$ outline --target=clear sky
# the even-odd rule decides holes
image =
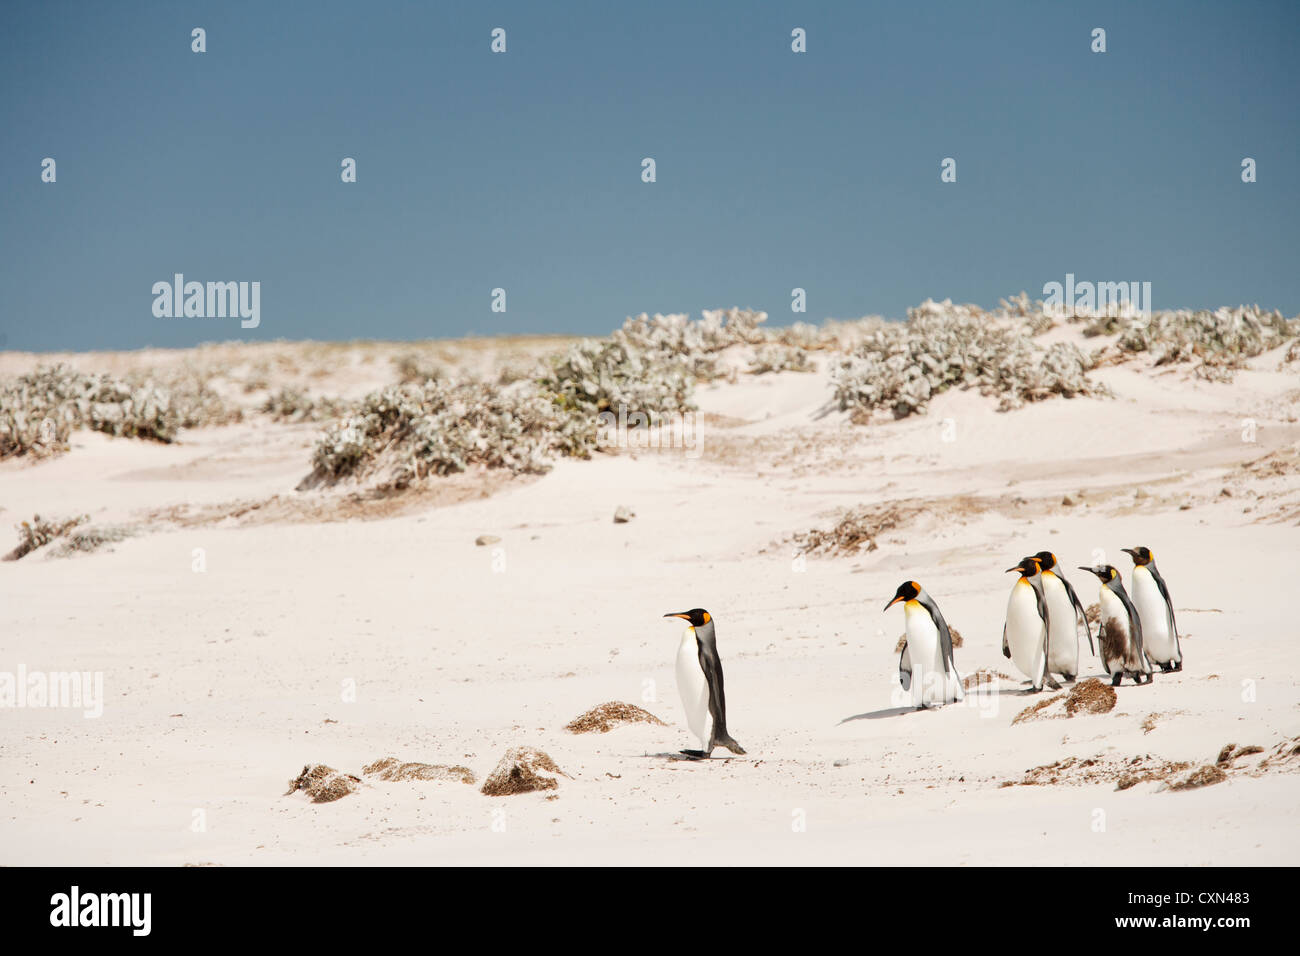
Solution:
[[[181,346],[231,339],[399,339],[543,332],[605,334],[627,315],[743,305],[768,311],[773,324],[875,313],[896,316],[928,296],[982,304],[1056,280],[1151,281],[1155,308],[1253,303],[1300,313],[1300,2],[929,3],[593,2],[7,2],[0,6],[0,348],[45,350]],[[155,318],[151,287],[180,271],[188,280],[261,282],[261,326],[245,331],[236,319]],[[807,314],[790,314],[791,288],[807,289]],[[357,159],[357,183],[340,182],[342,158]],[[490,52],[492,28],[506,29],[507,53]],[[1090,52],[1092,28],[1106,29],[1107,53]],[[1258,182],[1241,182],[1242,157],[1256,159]],[[957,160],[957,183],[939,181],[944,157]],[[206,29],[207,53],[191,53],[192,28]],[[807,30],[807,53],[791,52],[792,28]],[[657,183],[641,182],[642,158],[656,159]],[[41,182],[43,158],[56,159],[57,183]],[[506,289],[506,313],[491,311],[493,288]]]

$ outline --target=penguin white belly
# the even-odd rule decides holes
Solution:
[[[1128,609],[1109,587],[1102,586],[1099,597],[1101,623],[1105,627],[1107,640],[1102,650],[1103,665],[1112,677],[1128,669],[1132,636],[1129,632]],[[1122,636],[1122,642],[1115,639]]]
[[[1006,622],[1006,636],[1013,663],[1034,683],[1035,687],[1040,687],[1043,675],[1045,645],[1043,621],[1039,614],[1036,595],[1032,586],[1021,578],[1013,587],[1008,603]]]
[[[701,742],[700,749],[707,750],[711,719],[709,712],[709,692],[706,678],[699,662],[699,653],[694,628],[688,628],[683,635],[676,658],[676,678],[689,729]]]
[[[1054,673],[1073,676],[1078,674],[1079,643],[1075,609],[1063,583],[1053,574],[1043,576],[1044,594],[1049,613],[1048,656],[1048,670]]]
[[[1161,663],[1177,660],[1177,650],[1173,635],[1170,630],[1166,603],[1154,578],[1145,567],[1139,566],[1134,569],[1132,577],[1133,593],[1133,602],[1138,612],[1142,629],[1144,649],[1152,660]]]
[[[927,609],[915,601],[905,604],[905,630],[908,654],[912,669],[911,693],[913,706],[940,705],[961,700],[963,695],[959,676],[954,672],[950,674],[945,672],[942,650],[937,626]]]

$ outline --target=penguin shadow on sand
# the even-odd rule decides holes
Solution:
[[[674,752],[643,753],[644,758],[659,759],[669,762],[676,762],[680,761],[689,762],[727,762],[735,760],[734,756],[720,755],[706,755],[701,751],[680,751]]]
[[[919,712],[915,706],[899,706],[858,714],[843,718],[838,725],[842,725],[849,722],[860,720],[876,720],[901,716]],[[936,708],[928,708],[925,710],[938,709]]]

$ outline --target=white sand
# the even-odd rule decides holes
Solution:
[[[1295,617],[1300,389],[1269,354],[1228,385],[1191,382],[1185,369],[1104,368],[1115,400],[1056,399],[1004,414],[975,392],[943,394],[924,417],[859,427],[816,411],[829,395],[825,374],[764,376],[700,389],[702,410],[750,422],[734,428],[705,425],[699,460],[671,451],[562,462],[545,478],[510,481],[492,495],[444,505],[437,491],[382,520],[299,521],[287,501],[338,502],[340,493],[296,494],[317,428],[254,422],[187,433],[171,447],[76,432],[72,452],[46,463],[0,463],[0,550],[10,548],[8,527],[29,516],[89,513],[96,522],[155,522],[151,530],[91,556],[0,563],[0,669],[103,671],[106,701],[99,720],[65,709],[0,709],[0,864],[391,863],[1300,864],[1300,773],[1238,771],[1217,786],[1171,793],[1152,781],[1120,792],[1109,782],[1000,787],[1033,767],[1069,757],[1211,762],[1225,743],[1271,747],[1300,733],[1300,631]],[[1010,566],[1023,554],[1051,548],[1067,569],[1094,562],[1097,548],[1128,576],[1127,546],[1151,546],[1175,598],[1187,667],[1146,687],[1122,686],[1112,713],[1011,724],[1030,698],[999,648]],[[900,712],[894,699],[900,610],[880,610],[902,580],[920,580],[964,637],[957,666],[1013,674],[980,703],[929,713]],[[571,776],[553,792],[492,799],[459,782],[374,783],[333,804],[282,794],[306,762],[353,772],[381,756],[469,766],[481,780],[512,745],[540,746]],[[674,687],[673,658],[682,623],[660,615],[697,606],[713,612],[726,671],[730,728],[749,756],[695,763],[662,757],[691,745]],[[798,573],[788,534],[833,524],[835,508],[915,499],[925,507],[857,556],[812,555]],[[575,737],[561,729],[572,717],[610,699],[639,704],[668,722]],[[271,499],[265,515],[158,525],[165,508]],[[1278,475],[1252,476],[1239,466],[1281,452]],[[1077,570],[1069,575],[1087,605],[1096,601],[1095,580]],[[461,476],[456,497],[478,494],[475,476]],[[611,522],[620,503],[637,511],[628,525]],[[192,571],[193,549],[205,549],[206,573]],[[956,441],[942,441],[943,419],[953,418]],[[1243,442],[1243,419],[1255,420],[1255,442]],[[485,532],[503,538],[495,548],[473,544]],[[1084,676],[1101,673],[1084,648]]]

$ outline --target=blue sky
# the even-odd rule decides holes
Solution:
[[[1300,63],[1298,3],[397,3],[368,3],[12,3],[0,11],[0,348],[41,350],[186,346],[213,340],[416,338],[549,332],[605,334],[630,313],[746,306],[768,310],[773,324],[875,313],[896,316],[928,296],[989,305],[1024,288],[1037,297],[1050,280],[1151,281],[1155,308],[1253,303],[1300,313]],[[189,280],[261,282],[261,326],[245,331],[236,319],[155,319],[151,287],[179,271]],[[807,315],[790,314],[791,288],[807,289]],[[492,28],[507,29],[508,53],[489,52]],[[1107,53],[1089,52],[1092,28],[1107,29]],[[792,28],[807,29],[808,53],[790,52]],[[358,182],[340,182],[342,157],[357,159]],[[942,158],[957,159],[957,183],[940,183]],[[207,53],[190,52],[190,30],[207,29]],[[1257,160],[1258,183],[1241,183],[1240,161]],[[641,182],[641,159],[656,159],[657,183]],[[57,160],[57,183],[39,180],[45,156]],[[490,311],[494,287],[506,288],[507,312]]]

